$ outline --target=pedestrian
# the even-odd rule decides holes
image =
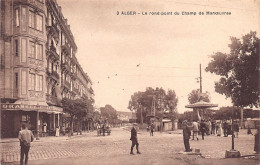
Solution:
[[[228,124],[225,119],[223,125],[224,137],[228,137]]]
[[[212,122],[212,123],[211,127],[212,126],[211,130],[211,134],[214,134],[215,136],[216,123],[214,119]]]
[[[239,126],[237,120],[234,124],[233,129],[234,127],[234,133],[236,138],[238,138]]]
[[[193,135],[192,138],[193,136],[192,140],[194,140],[194,135],[196,137],[197,141],[199,140],[198,137],[198,130],[199,132],[198,124],[194,119],[192,125],[193,133]]]
[[[189,126],[188,128],[188,123],[185,119],[182,124],[183,126],[183,137],[185,149],[185,152],[191,152],[192,150],[191,151],[189,141],[191,134],[191,132]]]
[[[134,146],[136,145],[137,154],[141,154],[139,150],[139,145],[137,135],[137,124],[135,123],[134,122],[133,127],[131,130],[131,136],[130,140],[132,141],[131,150],[130,154],[134,155],[133,150]]]
[[[65,135],[65,127],[66,126],[62,125],[61,132],[63,135],[64,137]]]
[[[60,131],[59,126],[57,126],[55,132],[55,136],[58,137],[59,137],[59,133]]]
[[[260,132],[260,125],[258,125],[257,128],[257,130],[254,136],[255,136],[255,140],[254,138],[255,141],[254,146],[254,150],[258,155],[260,148],[260,142],[259,144],[260,138],[259,134]]]
[[[209,120],[207,124],[208,124],[208,130],[207,134],[210,135],[211,134],[212,124],[210,120]]]
[[[30,144],[34,139],[34,137],[31,131],[27,128],[26,124],[23,123],[22,126],[22,130],[20,131],[19,132],[18,138],[20,142],[20,164],[23,165],[24,156],[25,154],[25,165],[27,165],[28,161],[28,155],[30,148]]]
[[[205,121],[203,120],[201,120],[200,129],[202,136],[202,140],[204,140],[205,133],[207,128],[206,127]]]
[[[248,124],[248,128],[247,133],[249,135],[253,135],[251,131],[251,128]]]
[[[103,136],[105,136],[105,124],[102,125]]]
[[[100,136],[101,134],[101,128],[99,124],[97,124],[97,136]]]
[[[154,128],[153,123],[150,127],[150,136],[153,136]]]

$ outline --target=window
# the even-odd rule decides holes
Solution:
[[[41,75],[29,74],[29,90],[42,91],[43,89],[43,76]]]
[[[37,44],[36,47],[36,59],[42,60],[43,56],[43,45]]]
[[[34,43],[35,42],[30,41],[29,48],[30,46],[29,57],[41,60],[43,59],[43,45]]]
[[[43,89],[43,76],[39,76],[39,91],[42,91]]]
[[[42,86],[43,76],[41,75],[36,75],[36,87],[35,85],[36,91],[42,91]]]
[[[32,11],[29,11],[29,27],[36,29],[40,31],[43,31],[43,16],[39,15],[40,14],[36,14]]]
[[[35,43],[30,41],[30,46],[29,44],[30,48],[29,57],[34,58],[35,58]]]
[[[18,56],[18,40],[15,40],[15,55]]]
[[[35,90],[35,74],[29,74],[29,90]]]
[[[32,11],[29,11],[29,27],[34,28],[35,25],[34,14]]]
[[[19,27],[19,22],[20,24],[19,19],[19,10],[17,8],[15,11],[15,21],[16,27]]]
[[[36,21],[37,25],[36,23],[36,29],[40,31],[43,31],[43,17],[42,16],[37,14],[36,17]]]
[[[16,71],[15,76],[15,87],[17,90],[18,86],[18,73]]]

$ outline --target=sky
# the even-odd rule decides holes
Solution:
[[[171,89],[175,91],[179,101],[177,109],[180,114],[190,109],[184,108],[188,103],[188,95],[192,90],[200,88],[196,80],[199,75],[199,65],[202,64],[202,92],[209,91],[212,103],[222,106],[232,106],[231,100],[222,95],[215,92],[214,83],[219,80],[218,76],[204,71],[211,59],[210,56],[215,52],[229,52],[230,36],[240,38],[251,31],[256,31],[259,37],[260,21],[260,4],[259,0],[188,0],[184,1],[176,0],[126,0],[122,1],[116,0],[57,0],[58,4],[62,7],[63,16],[68,19],[68,23],[74,36],[78,49],[76,56],[83,69],[91,78],[95,95],[95,106],[100,107],[110,104],[118,111],[128,111],[128,103],[133,93],[139,91],[145,91],[146,87],[161,87],[166,90]],[[231,12],[231,15],[206,15],[206,11],[215,12]],[[136,12],[136,15],[123,15],[122,12],[126,13],[128,11]],[[183,12],[196,12],[196,15],[182,15]],[[155,12],[159,12],[159,15],[150,15]],[[161,14],[168,11],[168,15],[161,15]],[[204,12],[204,15],[199,15],[199,12]],[[176,11],[180,15],[173,15]]]

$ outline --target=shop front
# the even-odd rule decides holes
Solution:
[[[38,105],[30,105],[22,103],[18,104],[14,103],[2,103],[1,106],[1,138],[13,138],[17,137],[19,132],[21,129],[21,125],[22,123],[26,123],[29,129],[34,133],[35,137],[47,136],[51,135],[55,135],[55,131],[57,127],[59,128],[62,124],[62,119],[63,109],[59,107],[54,106],[42,105],[36,104]]]

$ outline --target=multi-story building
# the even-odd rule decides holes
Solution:
[[[68,24],[61,11],[61,7],[57,4],[56,0],[1,0],[1,33],[0,46],[1,60],[0,85],[1,107],[1,133],[2,137],[16,137],[20,128],[22,122],[29,123],[32,129],[36,134],[49,131],[50,132],[62,125],[62,118],[63,110],[60,103],[63,97],[74,99],[81,97],[94,100],[94,92],[92,88],[92,83],[89,77],[83,70],[76,57],[77,47],[75,43],[73,35]]]

